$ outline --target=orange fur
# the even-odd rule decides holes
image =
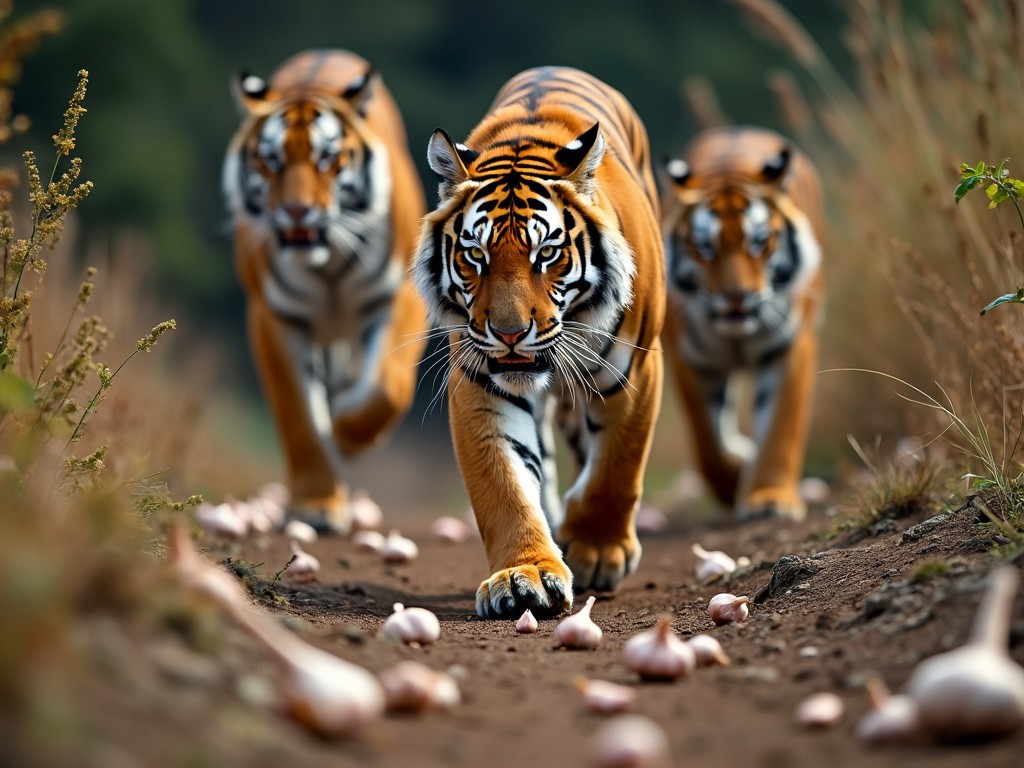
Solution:
[[[633,524],[660,396],[662,365],[659,336],[664,312],[663,253],[657,223],[657,203],[644,128],[623,96],[585,73],[561,68],[530,69],[509,81],[463,147],[436,131],[429,152],[433,168],[442,176],[440,208],[426,218],[414,271],[435,323],[451,328],[450,422],[456,453],[482,536],[492,575],[477,590],[477,608],[480,615],[514,617],[527,608],[548,615],[568,609],[573,589],[611,590],[639,563],[640,550]],[[559,424],[579,459],[577,482],[566,495],[564,520],[555,497],[548,397],[561,398]],[[604,289],[586,293],[596,272]],[[590,260],[594,271],[584,274],[583,263]],[[515,366],[540,366],[523,374]]]
[[[236,85],[244,119],[229,147],[225,165],[225,190],[234,216],[235,265],[247,297],[249,339],[259,375],[282,442],[292,497],[289,514],[340,533],[348,529],[348,488],[344,473],[345,458],[375,445],[412,405],[416,368],[425,346],[425,308],[406,276],[426,202],[408,149],[402,119],[387,89],[362,58],[344,51],[307,51],[288,60],[265,82],[244,75]]]
[[[700,468],[712,489],[725,503],[734,504],[740,518],[770,514],[799,519],[806,513],[799,489],[809,426],[818,352],[818,324],[824,289],[820,255],[824,226],[819,178],[809,160],[774,132],[753,128],[725,128],[708,130],[696,137],[682,159],[666,164],[669,177],[662,203],[671,290],[665,332],[666,351],[695,440]],[[728,443],[738,445],[721,420],[735,418],[728,388],[742,372],[752,373],[755,381],[754,438],[751,455],[739,455]]]

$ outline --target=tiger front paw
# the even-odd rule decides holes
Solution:
[[[351,529],[351,518],[348,504],[341,497],[322,497],[324,498],[302,499],[293,498],[286,508],[286,521],[296,520],[309,524],[320,534],[348,535]]]
[[[562,561],[549,560],[536,564],[526,564],[498,571],[480,585],[476,597],[476,608],[479,616],[490,619],[516,619],[527,609],[540,618],[552,617],[567,612],[572,606],[572,574]]]
[[[783,488],[766,488],[752,491],[743,502],[738,505],[736,515],[738,521],[743,522],[769,517],[778,518],[799,522],[806,518],[806,506],[797,489],[790,490]]]
[[[631,530],[628,535],[611,541],[589,541],[581,537],[575,538],[566,537],[562,539],[565,562],[572,571],[574,588],[578,594],[589,589],[598,592],[612,592],[626,576],[636,569],[641,557],[641,546],[635,534]]]

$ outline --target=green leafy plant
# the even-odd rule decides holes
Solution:
[[[1003,160],[998,167],[980,161],[974,166],[965,163],[961,164],[961,179],[954,191],[954,197],[957,204],[973,189],[983,184],[989,201],[989,207],[994,208],[1008,201],[1013,205],[1024,231],[1024,214],[1021,209],[1021,200],[1024,193],[1024,180],[1010,177],[1008,168],[1006,166],[1007,161]],[[1016,291],[1000,296],[988,304],[980,311],[981,315],[998,306],[1009,303],[1024,303],[1024,287],[1019,287]]]

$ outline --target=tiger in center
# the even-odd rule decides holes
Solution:
[[[575,591],[612,591],[639,563],[641,552],[634,524],[662,388],[661,332],[665,309],[664,253],[658,220],[658,204],[645,128],[624,95],[586,73],[569,68],[543,67],[524,71],[506,83],[483,119],[462,143],[438,128],[428,143],[428,162],[440,179],[438,207],[425,217],[412,272],[435,330],[448,336],[447,400],[454,449],[479,528],[491,573],[476,590],[476,610],[484,618],[517,618],[526,608],[543,617],[569,611]],[[563,498],[559,496],[555,462],[555,429],[559,429],[572,456],[576,476]]]

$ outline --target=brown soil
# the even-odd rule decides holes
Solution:
[[[922,519],[903,520],[858,542],[825,536],[835,523],[820,511],[800,526],[765,520],[741,526],[698,527],[679,514],[665,531],[644,536],[642,566],[613,597],[597,601],[592,616],[605,632],[601,647],[589,652],[553,648],[554,620],[542,621],[537,635],[516,635],[512,621],[481,621],[474,614],[474,588],[487,574],[480,541],[444,545],[429,538],[429,520],[412,516],[388,519],[421,543],[420,557],[407,565],[386,565],[376,556],[355,551],[350,541],[322,538],[309,548],[324,565],[319,582],[307,586],[279,585],[288,605],[275,609],[307,641],[377,672],[405,658],[457,674],[464,699],[451,713],[387,717],[356,739],[331,743],[312,736],[263,705],[274,670],[240,637],[230,633],[215,655],[204,654],[172,632],[161,642],[139,647],[112,632],[94,631],[95,643],[118,672],[89,692],[94,725],[120,745],[105,764],[122,766],[487,766],[587,766],[589,741],[603,718],[584,711],[572,681],[579,674],[636,687],[635,711],[653,718],[667,732],[675,765],[807,768],[851,766],[1020,766],[1024,734],[987,744],[864,747],[853,734],[858,717],[868,708],[862,682],[876,672],[898,689],[918,660],[964,642],[991,563],[992,538],[969,506],[929,530],[906,531]],[[730,667],[698,669],[690,678],[672,683],[643,683],[623,666],[622,644],[666,613],[681,636],[712,632],[732,659]],[[785,554],[811,560],[800,579],[754,606],[746,623],[714,628],[705,609],[709,598],[720,591],[754,595],[770,583],[776,562]],[[375,636],[394,602],[429,608],[441,618],[442,635],[435,645],[414,649]],[[707,548],[751,557],[752,565],[724,585],[696,584],[691,544],[698,540]],[[791,714],[802,697],[824,689],[841,695],[848,711],[837,727],[812,731],[795,726]],[[275,535],[259,544],[251,541],[231,553],[271,576],[289,557],[283,537]],[[1024,663],[1024,594],[1016,600],[1013,655]]]

